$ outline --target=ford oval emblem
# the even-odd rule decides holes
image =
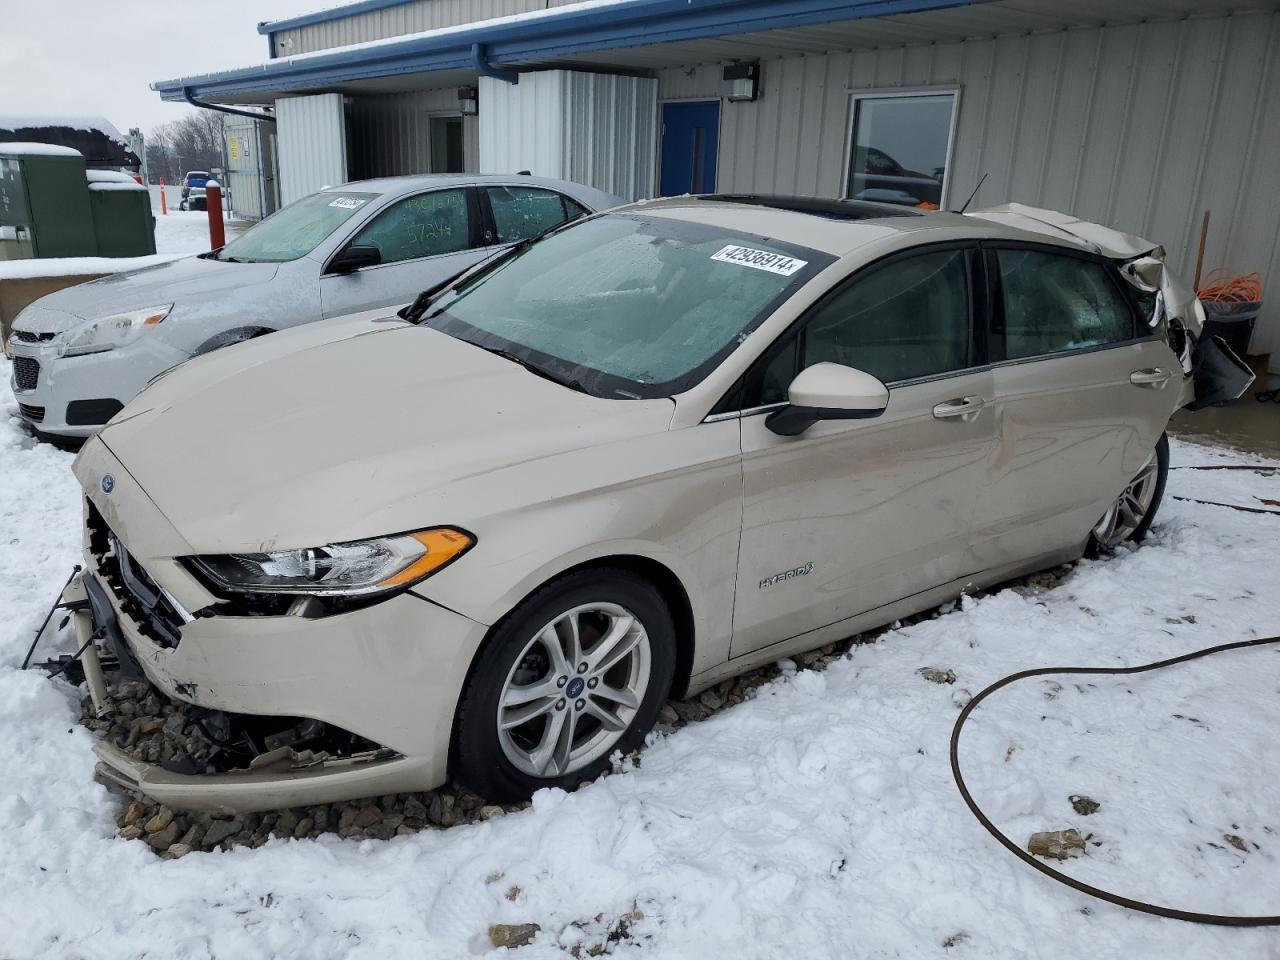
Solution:
[[[110,474],[104,474],[101,480],[101,489],[106,494],[110,494],[114,488],[114,477]]]

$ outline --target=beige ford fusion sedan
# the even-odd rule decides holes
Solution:
[[[583,782],[641,743],[667,697],[688,695],[733,674],[929,608],[964,593],[1144,535],[1160,500],[1167,464],[1166,423],[1174,410],[1232,388],[1214,341],[1199,342],[1200,304],[1165,268],[1157,245],[1051,212],[1012,206],[961,216],[855,202],[722,195],[647,202],[598,215],[511,250],[396,314],[375,311],[308,325],[202,357],[155,381],[82,450],[74,468],[85,490],[86,571],[68,587],[82,641],[100,637],[120,663],[182,702],[221,749],[149,765],[103,743],[101,775],[177,807],[243,811],[432,788],[453,776],[495,800]]]

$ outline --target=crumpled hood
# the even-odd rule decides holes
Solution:
[[[1161,257],[1163,253],[1158,244],[1140,237],[1056,211],[1015,203],[1008,203],[969,212],[968,216],[1000,223],[1020,229],[1070,241],[1112,259],[1129,260],[1158,250]]]
[[[1067,214],[1017,203],[1008,203],[969,212],[969,216],[1068,241],[1123,264],[1123,273],[1141,289],[1160,292],[1163,299],[1161,314],[1177,319],[1192,333],[1199,337],[1204,318],[1192,287],[1167,265],[1165,249],[1155,242]],[[1189,355],[1184,362],[1189,365]]]
[[[100,438],[187,542],[200,552],[238,552],[321,545],[443,523],[465,525],[467,516],[440,516],[442,503],[458,504],[471,479],[582,447],[667,430],[674,408],[670,400],[625,401],[593,398],[537,376],[517,364],[433,330],[371,311],[295,328],[196,358],[155,381],[101,432]]]
[[[204,300],[272,280],[278,271],[279,263],[227,263],[192,256],[162,264],[108,276],[66,288],[44,296],[23,313],[21,327],[34,332],[59,332],[105,315],[174,302],[176,318],[194,300]]]

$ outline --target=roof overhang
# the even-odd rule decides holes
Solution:
[[[217,102],[260,102],[264,95],[336,87],[369,79],[475,68],[474,45],[479,43],[487,63],[513,65],[556,60],[570,55],[896,15],[985,3],[991,0],[588,0],[577,4],[273,60],[253,67],[156,82],[151,85],[165,100],[180,101],[190,96]]]
[[[1278,0],[1077,0],[1069,5],[1057,0],[589,0],[564,6],[272,60],[254,67],[152,83],[164,100],[179,101],[191,96],[216,103],[266,103],[281,95],[325,91],[359,94],[468,84],[492,66],[519,67],[566,66],[631,71],[657,70],[669,66],[958,40],[1102,25],[1222,15],[1238,11],[1277,8]],[[260,25],[266,33],[394,5],[402,0],[367,0],[300,18]]]

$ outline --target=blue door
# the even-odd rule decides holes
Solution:
[[[715,192],[716,180],[720,101],[673,102],[664,104],[662,115],[662,143],[660,163],[660,196],[672,196]]]

